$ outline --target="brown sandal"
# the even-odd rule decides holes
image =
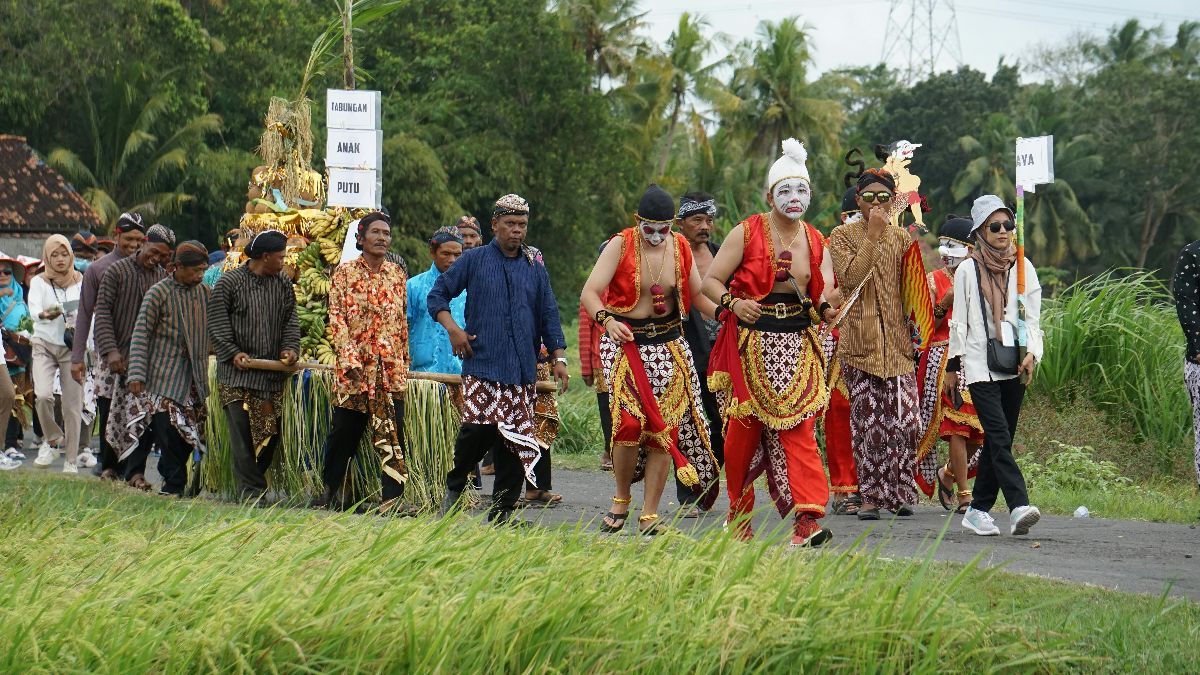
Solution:
[[[562,495],[551,492],[547,490],[537,490],[534,497],[525,496],[521,500],[527,504],[536,504],[548,507],[553,507],[560,503],[563,499]]]
[[[143,474],[137,474],[129,479],[128,484],[131,487],[144,491],[148,491],[152,489],[152,485],[146,480]]]

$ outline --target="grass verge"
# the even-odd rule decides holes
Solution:
[[[986,671],[1185,670],[1195,663],[1200,606],[1184,601],[1132,596],[955,565],[892,561],[867,553],[793,553],[769,543],[739,544],[717,533],[698,540],[670,537],[647,543],[599,538],[571,528],[518,533],[488,529],[469,519],[389,521],[371,517],[241,508],[201,501],[181,503],[55,476],[0,476],[0,635],[0,671],[148,672],[211,671],[583,672],[958,671],[964,663]]]

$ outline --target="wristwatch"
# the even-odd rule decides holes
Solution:
[[[560,363],[565,366],[569,365],[568,364],[568,359],[564,356],[559,356],[561,357],[556,357],[554,360],[555,363]]]

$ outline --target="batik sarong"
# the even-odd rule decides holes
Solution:
[[[218,383],[218,396],[221,407],[224,408],[232,403],[239,402],[248,414],[252,445],[256,458],[271,440],[280,430],[280,421],[283,409],[283,390],[271,393],[240,387],[234,387]]]
[[[1185,382],[1193,407],[1194,425],[1196,437],[1194,452],[1195,466],[1198,482],[1200,482],[1200,364],[1189,361],[1185,363],[1184,373],[1185,377]]]
[[[157,394],[145,393],[136,395],[123,388],[113,400],[106,437],[121,461],[127,459],[151,425],[154,415],[161,412],[167,413],[170,422],[186,443],[194,450],[205,451],[205,423],[207,414],[206,403],[192,388],[183,402],[178,402]]]
[[[970,451],[968,458],[968,479],[975,477],[983,439],[983,433],[964,378],[960,377],[957,388],[963,402],[958,408],[943,390],[948,342],[934,343],[922,353],[918,365],[918,387],[921,395],[920,416],[920,435],[917,447],[917,472],[915,476],[917,485],[924,494],[931,497],[936,491],[938,470],[942,465],[938,460],[937,445],[939,440],[947,440],[952,436],[960,436],[966,439]]]
[[[536,439],[535,408],[536,393],[534,384],[520,385],[503,384],[467,375],[463,375],[463,395],[462,424],[495,425],[501,435],[506,447],[521,460],[526,478],[532,486],[538,487],[533,468],[541,456],[541,448]]]
[[[852,442],[859,479],[859,491],[864,502],[894,512],[902,506],[916,504],[915,469],[916,447],[920,418],[915,372],[896,377],[882,378],[843,364],[843,372],[850,394]]]
[[[675,437],[675,444],[679,452],[696,471],[700,483],[692,489],[703,492],[699,506],[707,511],[715,502],[718,490],[707,490],[720,479],[717,461],[711,449],[708,423],[703,411],[699,380],[688,344],[681,336],[673,340],[656,344],[640,344],[636,346],[664,423]],[[639,450],[633,481],[638,482],[644,478],[646,464],[653,441],[645,432],[645,416],[630,369],[631,365],[622,348],[606,335],[600,339],[600,356],[606,382],[609,386],[613,445],[637,446]],[[631,423],[643,427],[641,437],[619,440],[623,421],[627,429]]]

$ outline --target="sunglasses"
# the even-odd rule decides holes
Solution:
[[[1016,228],[1015,222],[1011,220],[989,223],[989,228],[992,233],[999,233],[1003,229],[1008,232],[1013,232]]]
[[[860,193],[859,197],[866,203],[887,203],[892,199],[893,195],[889,192],[884,191],[874,192],[867,191]]]

